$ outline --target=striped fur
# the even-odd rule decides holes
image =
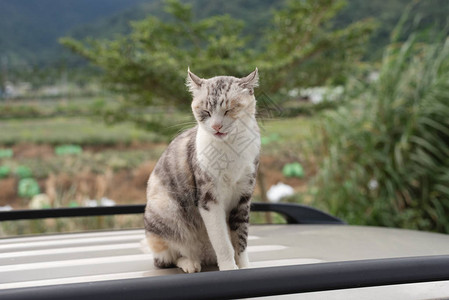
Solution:
[[[254,189],[260,146],[260,137],[255,115],[255,101],[253,89],[257,86],[257,70],[242,79],[228,76],[221,76],[203,80],[189,71],[188,86],[193,95],[192,110],[199,125],[182,133],[173,140],[162,155],[149,178],[147,192],[147,203],[144,219],[147,241],[153,252],[155,266],[160,267],[176,265],[186,272],[199,272],[202,264],[218,264],[220,270],[232,269],[248,266],[246,250],[248,231],[250,199]]]

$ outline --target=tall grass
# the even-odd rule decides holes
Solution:
[[[322,204],[331,212],[354,224],[379,225],[437,231],[449,233],[449,140],[449,39],[430,45],[422,45],[412,36],[403,45],[393,44],[385,52],[378,81],[371,85],[353,101],[334,112],[328,114],[321,124],[321,149],[322,163],[316,184],[318,188],[317,201]]]

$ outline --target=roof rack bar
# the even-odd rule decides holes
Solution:
[[[249,269],[210,272],[118,280],[46,286],[41,287],[0,290],[0,299],[31,299],[35,300],[44,299],[73,299],[94,300],[106,297],[110,300],[121,299],[235,299],[343,289],[438,281],[449,280],[449,255],[429,256],[350,261]]]
[[[117,206],[82,207],[68,208],[34,209],[36,210],[13,210],[0,212],[0,221],[15,220],[22,220],[39,219],[52,218],[75,217],[104,216],[109,215],[132,214],[140,214],[144,212],[145,205],[119,205]]]
[[[314,208],[307,206],[298,204],[286,203],[268,203],[254,202],[251,206],[251,211],[256,212],[275,212],[280,214],[286,219],[289,224],[347,224],[340,219],[336,217]]]
[[[144,213],[145,205],[140,204],[136,205],[127,205],[91,207],[65,208],[42,209],[36,210],[20,210],[4,211],[0,212],[0,221],[23,220],[51,218],[76,217],[101,216],[125,214],[139,214]],[[251,204],[251,212],[277,212],[284,216],[289,224],[345,224],[342,220],[318,210],[307,206],[297,204],[281,203],[271,204],[273,203],[265,203],[255,202]]]

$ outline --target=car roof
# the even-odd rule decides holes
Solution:
[[[153,266],[151,253],[142,253],[141,242],[145,234],[142,229],[132,230],[104,231],[98,232],[46,235],[0,239],[0,291],[21,288],[72,284],[76,283],[131,279],[178,274],[183,272],[176,268],[158,269]],[[445,255],[449,254],[449,236],[441,234],[398,229],[341,225],[251,225],[250,230],[248,251],[252,268],[304,265],[308,264],[330,262],[385,258]],[[203,271],[214,271],[217,267],[206,267]]]

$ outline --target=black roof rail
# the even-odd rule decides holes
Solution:
[[[64,208],[43,209],[35,210],[18,210],[4,211],[0,212],[0,221],[23,220],[51,218],[74,217],[100,216],[126,214],[139,214],[144,213],[145,205],[140,204],[136,205],[125,205],[111,206]],[[273,212],[280,213],[286,219],[289,224],[346,224],[342,220],[314,208],[298,204],[280,203],[269,203],[253,202],[251,205],[251,212]]]
[[[379,259],[322,263],[276,267],[271,267],[225,271],[217,271],[189,274],[181,274],[95,282],[91,282],[0,290],[0,299],[68,299],[127,299],[234,299],[344,289],[391,285],[449,280],[449,255],[435,256]]]
[[[0,212],[0,221],[19,220],[25,220],[38,219],[53,218],[76,217],[103,216],[109,215],[132,214],[140,214],[144,212],[145,205],[139,205],[125,205],[109,206],[87,207],[63,208],[40,209],[28,210],[18,210],[4,211]]]
[[[308,206],[298,204],[286,203],[269,203],[253,202],[251,205],[251,211],[256,212],[275,212],[281,214],[286,220],[290,224],[346,224],[345,222],[338,218],[322,211]]]

